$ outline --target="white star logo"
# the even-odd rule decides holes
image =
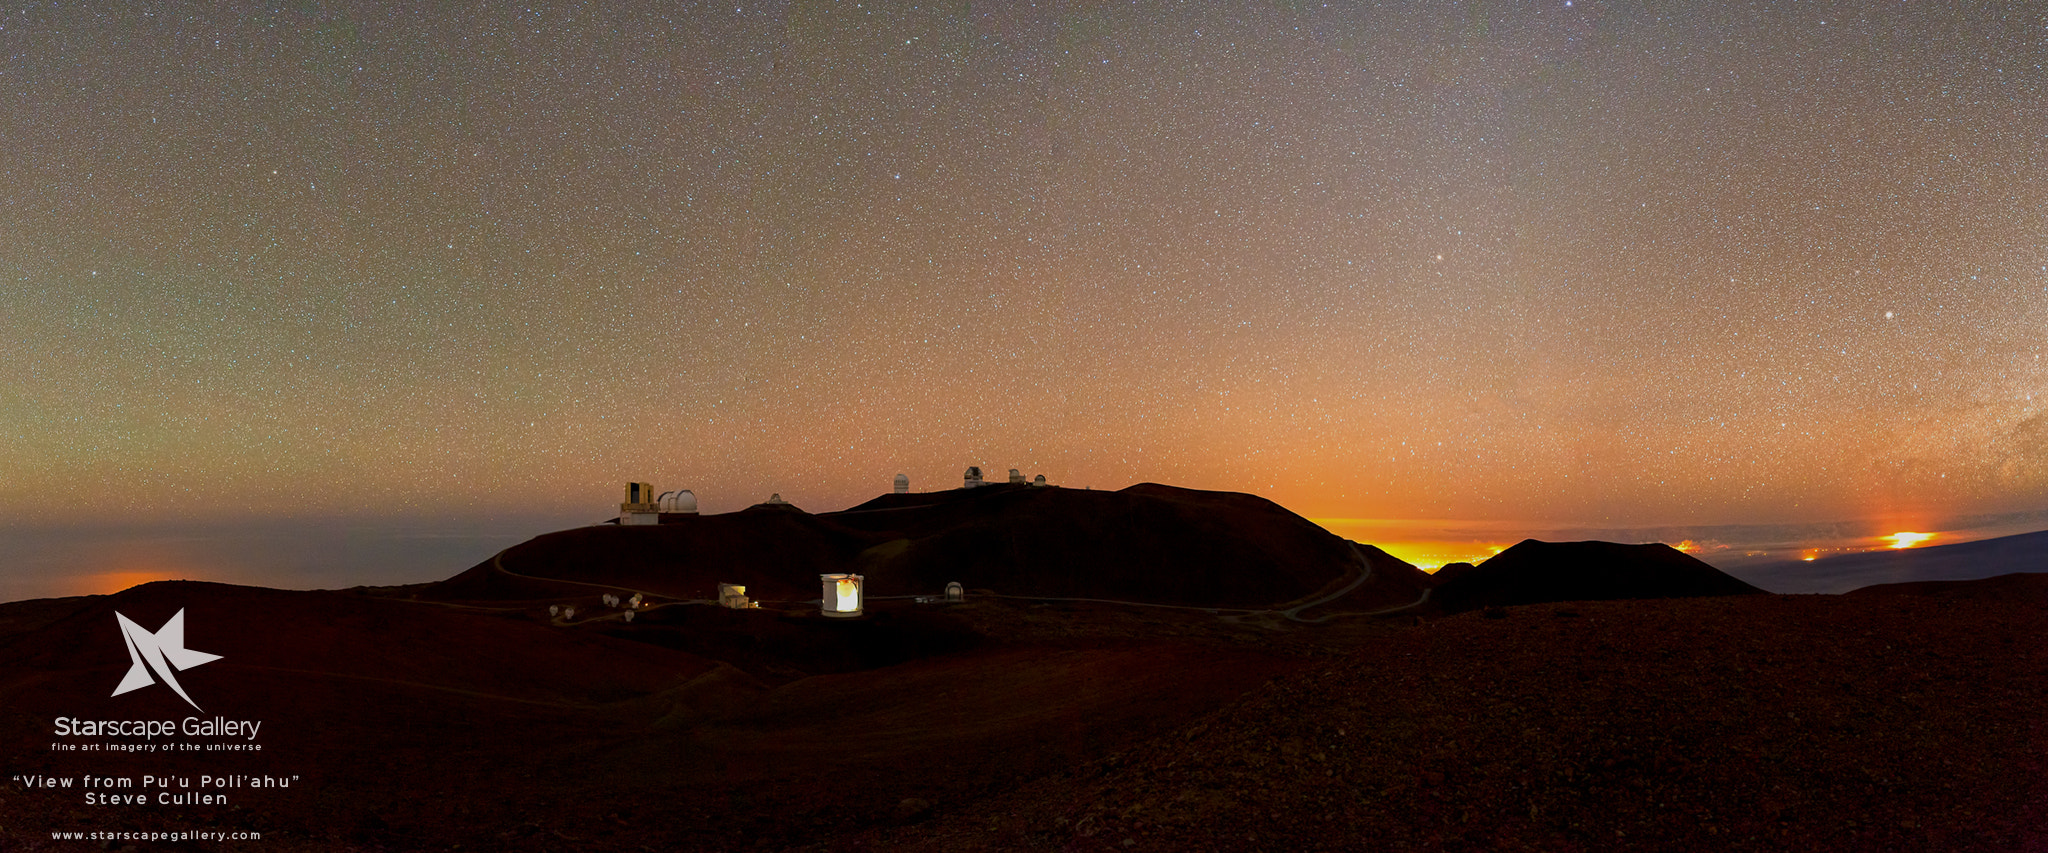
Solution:
[[[184,610],[180,609],[155,633],[149,632],[117,611],[116,616],[132,661],[131,668],[112,694],[116,696],[154,684],[151,669],[174,691],[197,710],[202,710],[185,692],[173,675],[173,669],[185,670],[216,660],[222,656],[186,649],[184,637]]]

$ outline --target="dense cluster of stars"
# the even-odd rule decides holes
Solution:
[[[0,510],[23,522],[64,520],[87,506],[140,519],[411,512],[486,500],[586,514],[632,479],[695,489],[711,512],[781,494],[812,510],[838,509],[881,492],[897,471],[938,488],[968,464],[1046,472],[1055,482],[1113,488],[1144,480],[1259,493],[1312,518],[1608,525],[1695,525],[1867,519],[1902,530],[2048,506],[2048,49],[2048,14],[2030,5],[1748,1],[1691,6],[1627,2],[1344,4],[811,4],[217,7],[57,3],[11,8],[0,19]]]

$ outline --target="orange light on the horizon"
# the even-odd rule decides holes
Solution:
[[[1391,519],[1312,517],[1308,520],[1339,536],[1376,547],[1396,558],[1426,572],[1433,573],[1445,565],[1458,562],[1479,563],[1505,550],[1511,543],[1500,543],[1495,538],[1504,535],[1495,525],[1484,525]]]
[[[1433,573],[1451,563],[1463,562],[1477,564],[1505,550],[1507,545],[1453,541],[1424,541],[1368,542],[1393,556],[1426,572]]]
[[[159,581],[181,579],[181,576],[161,571],[129,571],[109,572],[79,577],[78,582],[86,589],[78,594],[95,595],[107,595],[117,593],[139,585]]]
[[[1882,538],[1890,542],[1888,547],[1894,549],[1906,549],[1935,538],[1936,534],[1912,532],[1896,532]]]

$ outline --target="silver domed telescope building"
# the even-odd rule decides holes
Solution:
[[[661,513],[694,515],[698,514],[698,508],[697,499],[692,490],[685,489],[668,492],[663,494],[660,501],[660,509]]]

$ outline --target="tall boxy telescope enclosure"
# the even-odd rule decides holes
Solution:
[[[904,494],[909,492],[909,477],[905,474],[899,474],[895,476],[893,484],[893,493],[898,494]]]
[[[658,524],[659,502],[651,484],[634,482],[626,486],[625,500],[621,503],[618,523],[622,525],[647,525]]]
[[[822,587],[821,610],[823,615],[831,617],[851,617],[862,615],[862,596],[863,576],[856,574],[821,574]]]

